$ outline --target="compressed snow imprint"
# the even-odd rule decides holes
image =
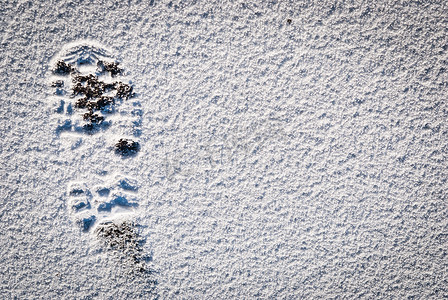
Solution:
[[[150,269],[147,263],[153,259],[144,250],[145,241],[140,235],[138,229],[140,226],[129,220],[129,215],[133,210],[139,206],[136,196],[138,189],[138,185],[136,181],[130,178],[117,176],[108,184],[107,180],[100,184],[90,186],[87,182],[74,182],[70,184],[67,193],[69,212],[75,222],[83,232],[93,232],[100,242],[104,250],[113,254],[123,263],[129,267],[131,272],[138,273],[151,273]]]
[[[105,140],[106,129],[110,129],[112,135],[116,140],[109,148],[115,148],[115,153],[124,157],[134,155],[140,150],[140,144],[136,141],[127,138],[115,138],[118,136],[123,136],[125,132],[118,130],[124,128],[133,130],[133,137],[139,137],[142,114],[139,103],[134,101],[131,106],[122,110],[118,108],[126,105],[127,101],[135,96],[132,85],[121,81],[124,71],[105,48],[97,44],[89,42],[82,42],[65,46],[57,57],[53,59],[52,65],[51,86],[55,91],[57,107],[55,111],[57,120],[56,132],[58,136],[65,132],[87,134],[85,137],[81,136],[72,146],[71,150],[78,149],[87,137]],[[139,206],[134,196],[138,188],[136,181],[120,175],[116,178],[110,180],[91,175],[92,181],[83,183],[75,182],[68,187],[68,206],[77,223],[85,233],[99,221],[118,213],[127,212]],[[91,141],[85,147],[87,151],[106,143],[102,142],[96,144]],[[117,110],[120,114],[114,114]]]
[[[50,85],[53,91],[51,101],[54,107],[55,130],[57,137],[75,135],[75,141],[69,149],[82,155],[94,155],[95,151],[104,154],[101,148],[110,149],[110,155],[119,155],[124,158],[136,155],[140,148],[140,143],[130,138],[137,138],[141,135],[142,113],[140,102],[134,100],[135,95],[131,82],[124,82],[124,71],[105,48],[96,44],[83,42],[69,45],[63,48],[60,54],[54,58],[51,67]],[[131,262],[133,271],[146,272],[147,257],[143,252],[142,241],[136,229],[138,226],[131,221],[130,214],[139,206],[137,197],[138,187],[137,181],[120,174],[111,178],[105,170],[101,175],[87,174],[87,180],[70,182],[66,195],[67,205],[70,215],[82,232],[93,232],[106,250],[114,250],[122,261]]]
[[[100,223],[104,220],[112,219],[117,216],[131,212],[133,209],[138,207],[138,201],[136,198],[136,193],[138,190],[138,186],[135,180],[128,178],[117,176],[114,180],[108,184],[99,178],[94,181],[103,182],[103,184],[98,184],[91,186],[87,183],[83,182],[74,182],[70,184],[67,192],[68,206],[69,210],[75,221],[80,227],[82,231],[87,232],[99,221]]]
[[[142,115],[139,102],[134,100],[135,95],[132,84],[123,81],[124,71],[112,57],[108,51],[98,45],[87,43],[78,43],[64,48],[59,55],[54,58],[51,64],[52,74],[50,78],[50,85],[53,90],[51,101],[56,114],[56,131],[58,135],[66,133],[75,133],[92,135],[115,126],[114,133],[128,136],[139,137],[141,133]],[[126,104],[131,98],[133,99],[130,104]]]

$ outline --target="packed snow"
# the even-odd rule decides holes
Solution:
[[[439,299],[448,297],[448,183],[448,101],[448,2],[444,1],[259,1],[45,1],[5,1],[0,8],[0,127],[2,132],[0,186],[0,299],[328,299],[336,298]]]

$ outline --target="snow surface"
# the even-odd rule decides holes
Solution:
[[[448,64],[448,1],[378,1],[370,4],[357,1],[205,1],[5,1],[0,5],[0,114],[1,118],[0,295],[2,299],[143,299],[281,298],[285,299],[348,298],[440,299],[448,296],[447,120]],[[75,109],[72,117],[64,110],[71,97],[54,94],[52,69],[56,60],[80,58],[83,45],[119,63],[124,70],[122,78],[133,86],[137,96],[117,106],[117,111],[110,116],[111,126],[95,134],[57,130],[60,123],[81,113]],[[71,206],[70,187],[79,185],[91,193],[89,213],[98,217],[95,226],[106,220],[128,220],[138,224],[151,273],[137,274],[112,251],[101,244],[92,229],[84,233]],[[112,149],[118,138],[133,136],[138,128],[141,148],[136,156],[122,157]],[[111,210],[97,210],[102,193],[110,197],[121,194],[131,205],[112,199]],[[136,189],[126,189],[123,180]],[[70,58],[69,49],[78,51]]]

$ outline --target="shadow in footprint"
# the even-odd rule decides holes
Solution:
[[[78,222],[81,227],[83,232],[85,232],[89,231],[92,226],[93,226],[96,221],[96,218],[93,214],[92,216],[85,218],[84,218]]]
[[[81,130],[83,132],[90,135],[94,134],[102,130],[105,130],[110,127],[111,123],[107,121],[103,121],[100,123],[89,123],[84,125]]]
[[[110,127],[111,123],[108,121],[104,121],[99,124],[91,124],[91,123],[80,126],[73,124],[72,120],[68,119],[61,123],[63,124],[57,126],[55,132],[59,137],[62,132],[73,132],[82,133],[90,135],[92,135],[101,131],[103,131]]]
[[[79,188],[73,188],[70,192],[70,196],[77,196],[85,193],[85,191],[83,189]]]
[[[97,190],[98,195],[103,197],[107,197],[110,193],[110,189],[108,188],[101,188]]]
[[[103,211],[110,212],[114,207],[118,206],[128,208],[134,207],[138,207],[138,204],[136,203],[129,202],[125,197],[121,196],[118,196],[112,200],[108,202],[102,203],[98,206],[98,211],[101,212],[105,212]]]
[[[119,185],[123,190],[132,191],[137,191],[138,189],[138,187],[134,185],[133,185],[128,181],[125,179],[119,181]]]
[[[80,200],[76,202],[72,205],[72,208],[77,212],[78,212],[84,209],[90,209],[91,207],[90,202],[86,200]]]
[[[56,127],[56,133],[58,136],[62,133],[61,132],[67,131],[71,131],[73,126],[71,120],[65,120],[63,124]]]

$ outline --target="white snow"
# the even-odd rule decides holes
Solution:
[[[447,1],[378,1],[373,3],[318,1],[263,1],[256,3],[241,1],[62,1],[7,1],[0,7],[0,129],[2,134],[0,184],[0,299],[262,299],[379,298],[439,299],[448,297],[447,116],[448,58]],[[120,80],[133,86],[136,96],[117,104],[115,112],[105,116],[110,125],[91,135],[73,128],[57,131],[67,119],[81,128],[83,110],[68,105],[77,99],[70,97],[70,76],[56,76],[51,72],[59,59],[75,64],[90,57],[119,63],[125,72],[120,76],[101,75],[105,83]],[[140,236],[146,240],[143,248],[150,274],[132,272],[132,265],[102,244],[94,232],[99,223],[109,221],[135,221]],[[140,142],[140,152],[126,158],[115,153],[114,146],[121,137]],[[83,197],[91,206],[73,210],[78,188],[86,191]],[[84,233],[78,220],[95,215],[95,225]],[[54,80],[63,80],[68,94],[55,94]],[[95,72],[95,67],[80,67],[83,74]]]

